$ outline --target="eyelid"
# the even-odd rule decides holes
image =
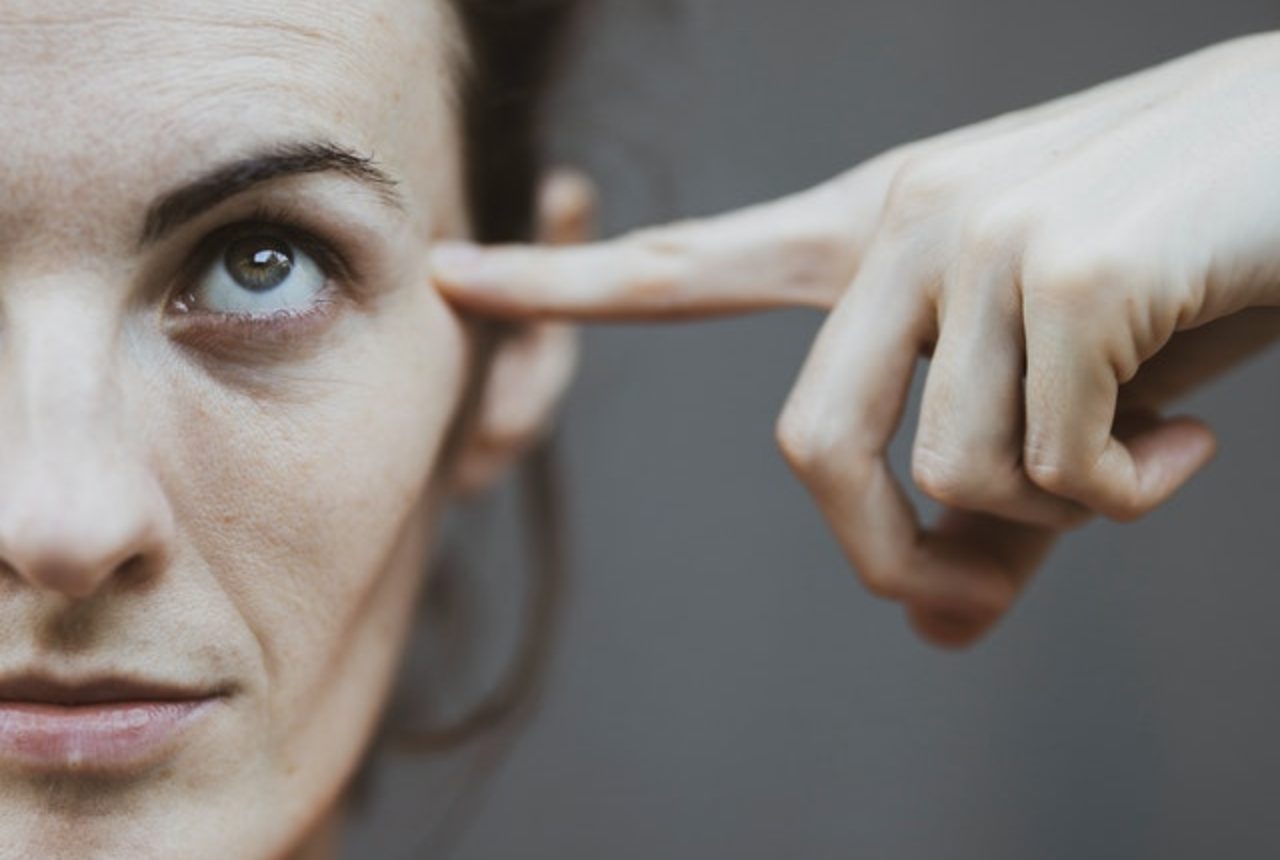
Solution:
[[[314,336],[336,320],[344,300],[357,298],[360,282],[353,266],[332,240],[286,209],[260,205],[246,215],[214,228],[195,242],[194,250],[186,254],[176,270],[161,306],[169,334],[201,352],[223,356],[234,361],[278,358],[277,349],[288,348],[292,351],[314,341]],[[227,312],[204,308],[196,297],[199,286],[232,241],[251,236],[272,236],[285,241],[312,258],[325,282],[311,303],[304,307],[263,313]]]
[[[179,283],[186,286],[202,275],[229,243],[239,238],[261,235],[276,235],[295,245],[314,259],[326,277],[350,283],[358,280],[351,264],[332,242],[318,235],[316,231],[287,211],[260,207],[248,216],[217,228],[202,238],[179,274]],[[185,291],[185,287],[178,289],[179,294]]]

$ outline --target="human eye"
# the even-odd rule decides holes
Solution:
[[[182,276],[182,286],[173,297],[170,310],[182,325],[207,332],[212,329],[238,340],[268,339],[277,340],[314,328],[332,315],[341,290],[334,281],[341,276],[342,267],[336,255],[323,241],[294,226],[256,219],[216,231],[205,240]]]

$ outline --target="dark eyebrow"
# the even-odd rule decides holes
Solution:
[[[148,208],[139,242],[143,246],[156,242],[178,227],[220,203],[259,184],[283,177],[326,172],[336,172],[368,185],[389,205],[402,210],[404,202],[397,190],[397,182],[370,158],[331,142],[310,141],[282,144],[223,165],[180,187],[165,193]]]

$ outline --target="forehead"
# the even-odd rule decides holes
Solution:
[[[0,102],[6,115],[0,125],[0,193],[12,202],[49,203],[66,192],[84,193],[87,185],[109,183],[119,198],[154,191],[205,166],[282,139],[327,138],[375,157],[412,186],[407,191],[428,193],[432,170],[451,139],[449,108],[456,44],[443,0],[217,0],[133,0],[107,3],[70,0],[0,0]]]

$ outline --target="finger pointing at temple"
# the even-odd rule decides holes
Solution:
[[[864,232],[842,185],[830,184],[724,215],[638,230],[602,243],[560,248],[513,245],[490,247],[453,243],[437,245],[432,254],[433,274],[440,289],[453,302],[479,312],[504,316],[553,317],[588,320],[671,319],[712,316],[788,306],[830,307],[855,273]]]

